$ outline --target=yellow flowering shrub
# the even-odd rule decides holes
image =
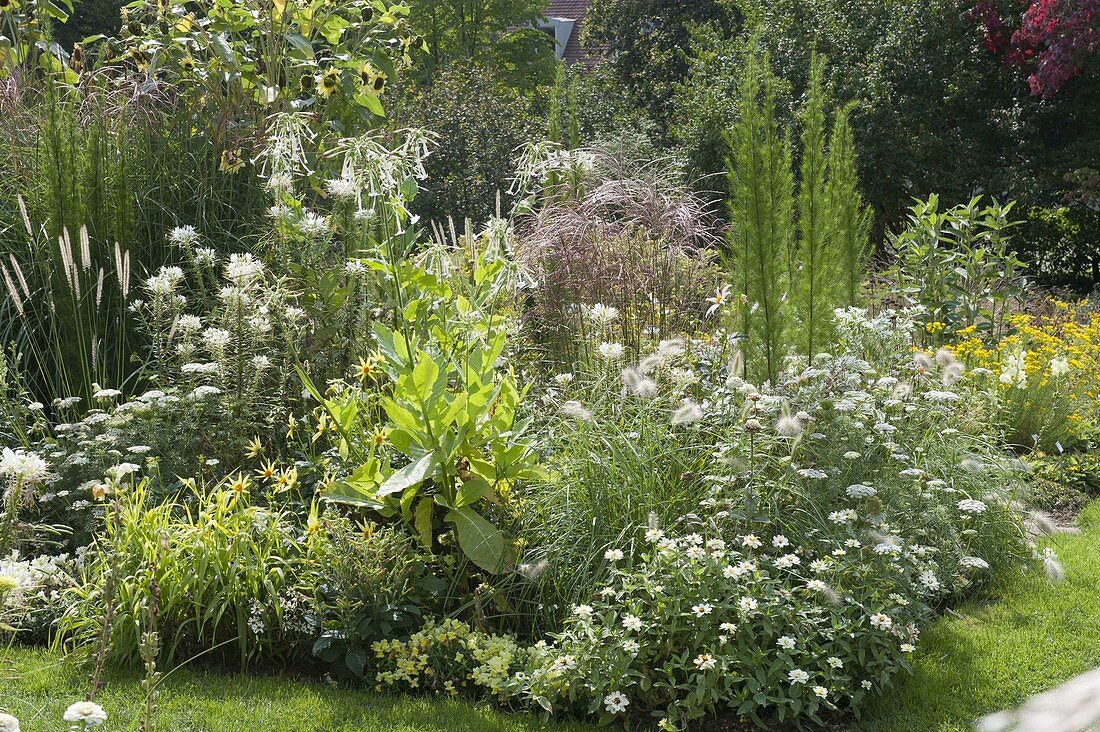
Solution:
[[[1068,369],[1069,385],[1077,406],[1070,418],[1077,420],[1089,418],[1100,396],[1100,312],[1089,309],[1086,302],[1075,303],[1053,300],[1051,313],[1046,315],[1017,314],[1009,317],[1013,332],[996,343],[988,343],[978,335],[973,325],[957,332],[957,340],[950,346],[955,354],[972,368],[985,368],[1000,374],[1007,357],[1023,353],[1027,380],[1045,381],[1063,360]]]

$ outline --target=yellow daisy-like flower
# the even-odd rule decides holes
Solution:
[[[380,375],[379,359],[374,356],[361,359],[354,369],[352,373],[354,377],[364,382],[369,379],[372,379]]]
[[[292,467],[286,470],[280,471],[276,477],[274,489],[276,493],[283,493],[288,491],[295,487],[297,483],[298,477],[297,469]]]
[[[256,436],[249,441],[245,455],[248,458],[255,458],[260,456],[265,451],[258,436]]]
[[[229,486],[231,490],[238,494],[246,492],[251,484],[251,478],[243,473],[238,473],[234,476],[232,476],[229,482]]]
[[[311,443],[315,443],[322,437],[323,437],[328,428],[328,415],[326,412],[322,412],[317,421],[317,427],[311,439]]]
[[[274,478],[278,472],[278,471],[273,462],[269,460],[263,464],[260,468],[256,469],[256,474],[263,479],[270,480]]]
[[[287,416],[287,424],[288,428],[286,434],[287,439],[293,438],[296,432],[296,428],[297,424],[295,420],[293,414]]]
[[[372,436],[372,440],[375,446],[381,446],[385,444],[388,438],[388,432],[385,428],[375,429]]]

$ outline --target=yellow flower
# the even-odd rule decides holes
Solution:
[[[246,454],[246,458],[255,458],[263,454],[264,450],[258,436],[255,436],[248,444]]]
[[[251,479],[246,475],[242,473],[237,473],[236,475],[231,477],[229,484],[230,489],[236,493],[240,494],[245,492],[251,484]]]
[[[328,414],[323,411],[318,419],[316,429],[311,439],[311,443],[316,443],[324,434],[328,428]]]
[[[275,493],[284,493],[294,488],[297,483],[298,477],[297,469],[292,467],[286,470],[280,471],[276,477],[275,488]]]
[[[375,68],[369,63],[363,63],[359,69],[359,73],[361,88],[365,91],[375,96],[379,96],[384,92],[387,79],[385,74]]]
[[[326,98],[330,96],[339,89],[340,83],[339,71],[335,68],[331,67],[318,77],[316,86],[321,96]]]
[[[286,434],[286,438],[289,439],[294,437],[296,430],[296,422],[292,413],[287,418],[287,424],[288,428]]]
[[[269,480],[273,478],[278,472],[272,461],[269,460],[254,472],[260,477]]]

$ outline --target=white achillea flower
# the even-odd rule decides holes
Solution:
[[[643,627],[643,624],[640,618],[634,615],[626,615],[623,619],[621,624],[625,629],[636,632],[641,631]]]
[[[879,555],[894,554],[899,554],[902,549],[902,543],[900,538],[893,536],[888,536],[874,547],[874,552]]]
[[[869,620],[870,624],[876,629],[885,630],[889,629],[893,624],[892,618],[882,613],[871,614]]]
[[[843,458],[848,460],[859,459],[862,457],[862,453],[855,451],[848,451],[843,454]]]
[[[987,509],[987,505],[983,501],[972,499],[963,499],[958,502],[957,506],[959,510],[967,513],[976,514],[984,513]]]
[[[220,371],[220,365],[216,362],[193,362],[181,365],[181,372],[185,374],[203,374],[207,375],[216,374]]]
[[[92,395],[93,399],[102,400],[112,399],[121,396],[122,392],[117,389],[100,389]]]
[[[89,701],[83,701],[74,703],[67,708],[62,719],[67,722],[84,724],[85,728],[99,725],[106,721],[107,717],[107,713],[99,705]]]
[[[989,569],[990,565],[985,560],[978,557],[968,556],[964,556],[959,561],[960,566],[975,569]]]
[[[808,479],[819,480],[823,480],[828,478],[828,474],[822,470],[816,469],[799,469],[797,472],[800,476]]]
[[[793,669],[788,674],[788,678],[792,685],[795,684],[804,684],[810,679],[809,675],[806,671],[799,669]]]
[[[876,488],[863,484],[858,483],[849,486],[846,490],[846,494],[851,498],[869,498],[875,496],[877,492]]]
[[[601,357],[606,360],[612,362],[621,360],[624,357],[625,349],[621,343],[604,342],[599,345],[598,351]]]
[[[189,398],[195,399],[197,400],[212,396],[215,396],[222,393],[220,388],[210,385],[203,385],[194,389],[188,394]]]
[[[935,403],[944,403],[958,401],[960,397],[955,392],[945,391],[931,390],[924,393],[924,398],[929,401]]]

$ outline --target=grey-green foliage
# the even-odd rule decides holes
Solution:
[[[829,203],[826,193],[826,127],[825,94],[822,72],[823,64],[820,57],[814,57],[806,100],[799,119],[802,127],[800,176],[798,194],[798,244],[796,256],[798,269],[794,279],[795,291],[795,306],[799,312],[797,347],[809,360],[825,342],[833,307],[837,304],[839,259],[829,223]]]
[[[837,110],[830,135],[827,165],[828,178],[826,192],[830,233],[840,257],[841,267],[839,284],[842,288],[841,305],[853,305],[859,301],[864,278],[872,252],[870,237],[873,213],[860,194],[856,162],[856,152],[848,107]]]
[[[751,59],[744,69],[741,90],[741,115],[729,135],[730,228],[728,265],[735,276],[736,288],[741,296],[740,327],[746,338],[745,351],[746,374],[751,378],[768,378],[779,370],[787,341],[790,281],[794,240],[793,207],[793,183],[790,144],[781,131],[775,117],[775,81],[766,61]]]

